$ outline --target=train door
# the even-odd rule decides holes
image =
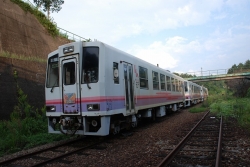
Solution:
[[[134,91],[133,74],[133,66],[132,64],[124,63],[123,70],[124,68],[124,78],[125,94],[125,103],[127,114],[130,114],[135,112],[134,95]]]
[[[79,115],[80,113],[80,106],[77,102],[77,101],[79,98],[79,72],[78,59],[78,55],[74,55],[69,58],[62,58],[60,59],[61,63],[62,87],[62,91],[63,109],[63,113],[66,114],[75,114]]]

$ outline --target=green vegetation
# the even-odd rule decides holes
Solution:
[[[202,112],[208,110],[218,115],[221,115],[226,118],[232,117],[237,119],[240,126],[241,126],[250,130],[250,88],[248,88],[247,93],[247,95],[243,98],[235,97],[234,91],[232,89],[228,89],[228,88],[225,82],[221,81],[212,81],[203,83],[202,84],[209,89],[209,95],[208,100],[201,104],[203,105],[198,105],[191,108],[190,107],[190,112]]]
[[[12,58],[21,60],[30,61],[45,63],[48,61],[45,59],[44,59],[37,57],[26,57],[28,56],[14,54],[6,51],[0,50],[0,57]]]
[[[234,64],[228,71],[228,74],[231,74],[239,72],[249,72],[250,70],[250,60],[247,60],[244,64],[242,63],[237,64],[239,65]]]
[[[33,1],[37,6],[42,7],[44,12],[47,12],[47,17],[50,18],[50,11],[53,12],[59,12],[61,9],[62,8],[61,5],[65,3],[64,2],[63,0],[54,0],[52,1],[48,0],[50,1],[46,0],[33,0]]]
[[[250,131],[250,99],[248,98],[239,98],[237,99],[233,99],[225,101],[222,101],[216,102],[210,105],[210,111],[222,116],[227,117],[232,117],[237,119],[239,124],[244,127],[249,129]]]
[[[16,82],[18,104],[14,107],[14,111],[11,113],[9,121],[0,121],[0,156],[8,154],[25,149],[27,149],[39,145],[49,143],[60,140],[70,138],[64,135],[48,134],[47,129],[47,119],[45,113],[45,107],[40,110],[36,109],[28,103],[27,96],[22,90],[19,86],[17,82],[18,74],[17,76],[17,71],[14,71],[14,78]]]
[[[189,112],[193,113],[197,113],[206,111],[209,109],[207,107],[203,106],[198,106],[200,107],[196,106],[198,107],[194,107],[190,109],[189,108]]]
[[[175,73],[172,73],[183,78],[191,78],[196,77],[196,75],[192,75],[187,73],[181,73],[181,74],[173,72]]]
[[[36,8],[31,7],[28,3],[26,3],[21,0],[11,0],[12,2],[17,4],[18,5],[26,12],[28,12],[34,15],[39,21],[48,31],[52,36],[59,36],[59,30],[58,30],[55,22],[51,22],[51,20],[50,20],[41,12]]]

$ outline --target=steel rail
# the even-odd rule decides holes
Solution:
[[[223,120],[221,115],[220,126],[219,134],[218,143],[217,151],[216,162],[215,167],[220,167],[221,165],[221,152],[222,148],[221,150],[222,146],[222,128]]]
[[[29,156],[31,156],[35,154],[39,154],[39,153],[43,152],[59,147],[72,143],[73,143],[79,140],[82,140],[82,136],[81,138],[79,138],[69,141],[59,144],[54,146],[39,150],[23,155],[16,157],[0,162],[0,166],[5,165],[3,164],[8,164],[12,162],[17,160],[24,159]]]
[[[182,140],[167,156],[168,157],[165,157],[157,167],[165,167],[171,162],[174,157],[179,151],[187,141],[191,135],[196,129],[205,118],[208,114],[211,111],[208,111],[202,118],[192,129]]]
[[[99,141],[99,142],[92,144],[88,146],[82,147],[80,148],[66,153],[55,157],[44,161],[33,165],[30,167],[34,167],[43,166],[54,161],[61,159],[68,156],[79,152],[92,147],[104,142],[105,141]]]

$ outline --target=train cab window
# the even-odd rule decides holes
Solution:
[[[180,92],[183,92],[183,86],[184,88],[183,82],[184,81],[180,81]]]
[[[187,82],[184,82],[184,89],[186,93],[188,91]]]
[[[143,89],[148,89],[148,70],[145,68],[139,66],[139,72],[140,84],[140,88]]]
[[[75,64],[74,62],[70,62],[68,63],[64,63],[63,67],[64,71],[63,72],[63,76],[64,84],[67,85],[71,85],[75,84]]]
[[[181,92],[181,81],[178,80],[177,83],[178,81],[178,91]]]
[[[177,92],[179,92],[179,83],[177,79],[175,79],[176,91]]]
[[[58,61],[58,54],[57,54],[53,56],[48,59],[48,68],[47,72],[46,87],[50,88],[53,87],[58,87],[59,85],[59,76]]]
[[[167,91],[171,91],[171,78],[168,76],[166,76],[167,87]]]
[[[178,88],[178,90],[176,91],[181,92],[181,85],[179,80],[177,80]]]
[[[161,74],[160,74],[161,88],[161,90],[166,90],[165,84],[166,86],[165,79],[165,75]]]
[[[153,89],[158,90],[159,90],[159,79],[158,72],[156,72],[152,71],[153,85]]]
[[[196,86],[195,89],[196,87],[195,91],[196,93],[200,93],[200,88]]]
[[[82,60],[82,83],[94,83],[98,82],[99,76],[98,71],[99,73],[99,48],[97,47],[83,47]]]
[[[175,79],[173,78],[171,78],[172,86],[172,91],[176,91],[175,83]]]
[[[113,79],[115,84],[119,84],[119,74],[118,63],[114,62],[113,63]]]

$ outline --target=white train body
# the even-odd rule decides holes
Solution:
[[[202,101],[203,101],[202,98],[202,86],[199,85],[190,81],[186,81],[184,82],[185,92],[185,106],[187,107],[198,103]]]
[[[75,42],[61,46],[55,51],[48,55],[48,61],[45,91],[46,99],[46,115],[48,118],[48,129],[49,133],[57,133],[104,136],[110,133],[118,133],[120,129],[137,126],[138,119],[145,117],[151,117],[151,118],[164,116],[168,110],[176,111],[178,108],[182,107],[185,102],[184,87],[184,79],[173,74],[167,71],[121,51],[101,42],[96,41],[94,42]],[[194,94],[193,98],[197,98]]]
[[[201,93],[202,101],[205,101],[208,97],[208,89],[203,86],[201,86]]]

